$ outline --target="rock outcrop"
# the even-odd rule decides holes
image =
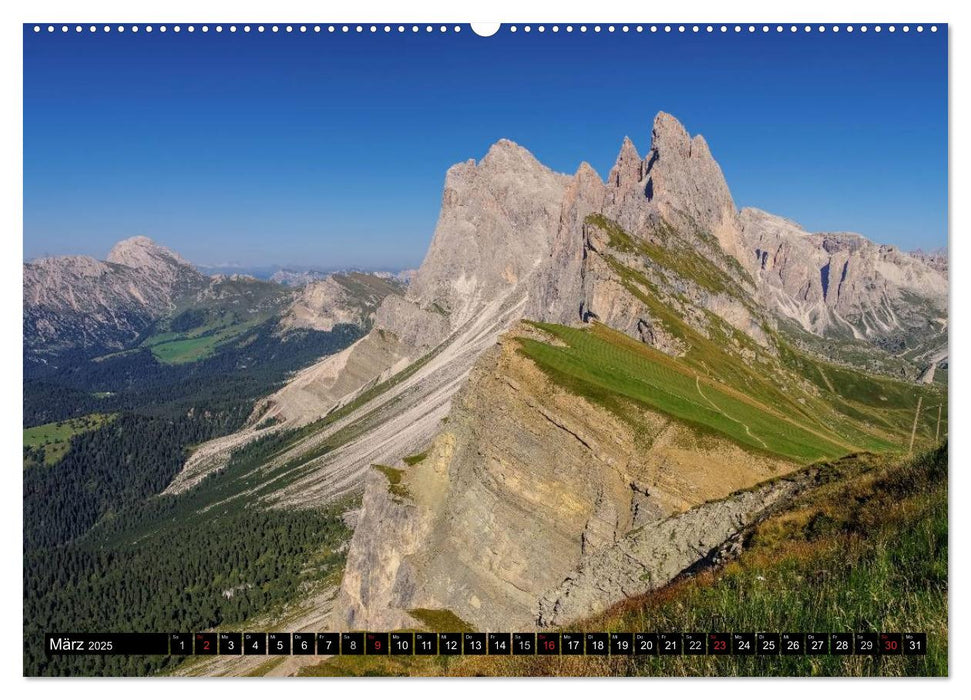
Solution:
[[[448,610],[481,629],[536,625],[540,598],[561,584],[575,568],[622,541],[632,530],[796,468],[793,462],[750,454],[727,440],[709,439],[700,450],[698,437],[688,427],[630,404],[621,416],[551,383],[533,363],[517,353],[518,339],[537,333],[524,325],[511,332],[480,358],[451,410],[448,421],[422,461],[412,466],[395,462],[401,481],[392,489],[384,472],[373,470],[367,477],[363,506],[351,546],[337,609],[344,612],[338,624],[350,628],[383,628],[416,624],[406,611],[417,608]],[[711,537],[718,536],[717,520],[713,516]],[[731,512],[748,513],[745,506]]]
[[[914,257],[933,269],[936,270],[946,277],[948,277],[949,265],[949,257],[947,248],[943,248],[927,252],[919,249],[909,253]]]
[[[540,598],[537,624],[541,627],[559,626],[598,615],[618,601],[658,589],[693,567],[720,558],[723,546],[744,529],[765,516],[775,505],[791,499],[805,482],[803,478],[781,480],[696,507],[684,513],[646,523],[610,546],[603,548],[567,575],[561,584]]]
[[[645,191],[648,199],[656,203],[665,220],[685,228],[696,226],[716,238],[726,253],[736,257],[741,255],[737,211],[720,167],[714,159],[704,138],[700,135],[691,137],[682,125],[671,115],[661,112],[655,119],[652,131],[652,147],[647,157],[645,169],[646,182]]]
[[[479,163],[471,161],[453,166],[446,175],[441,211],[435,234],[424,262],[411,281],[405,299],[424,310],[432,310],[447,317],[450,330],[454,331],[469,321],[491,301],[525,287],[525,283],[549,253],[569,178],[552,171],[538,162],[528,151],[508,140],[499,140]]]
[[[330,331],[338,324],[348,324],[366,327],[371,325],[375,312],[382,301],[391,294],[400,294],[406,287],[394,278],[361,273],[332,274],[323,279],[308,281],[303,285],[281,319],[280,328],[284,331],[303,328],[321,331]]]

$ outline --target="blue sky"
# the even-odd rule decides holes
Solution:
[[[794,219],[811,230],[852,230],[907,249],[947,244],[947,28],[934,33],[768,33],[508,33],[482,39],[465,27],[459,34],[224,33],[36,33],[24,27],[24,256],[83,253],[103,257],[116,239],[145,234],[202,264],[410,267],[420,263],[435,228],[445,170],[453,163],[483,156],[491,143],[505,136],[523,145],[554,170],[571,173],[586,159],[605,177],[626,134],[645,153],[654,114],[661,109],[677,116],[691,132],[704,134],[728,181],[737,205],[759,207]]]

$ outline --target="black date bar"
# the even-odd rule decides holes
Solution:
[[[47,633],[45,637],[45,652],[49,655],[111,655],[115,654],[132,655],[169,655],[169,635],[165,633],[99,633],[53,634]]]

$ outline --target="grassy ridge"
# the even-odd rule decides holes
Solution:
[[[304,669],[301,675],[435,675],[554,676],[561,675],[786,676],[823,675],[932,676],[947,675],[948,528],[947,523],[947,450],[946,445],[910,460],[863,454],[822,465],[815,484],[786,508],[749,530],[741,557],[723,566],[684,578],[656,592],[628,600],[600,616],[569,628],[574,630],[635,631],[767,631],[824,632],[911,631],[928,633],[928,655],[909,657],[828,656],[724,657],[694,656],[670,657],[338,657]]]
[[[728,339],[711,340],[684,324],[678,329],[690,343],[687,353],[676,359],[599,323],[583,329],[540,323],[531,324],[548,335],[552,342],[520,337],[520,349],[556,382],[574,393],[621,411],[616,397],[626,398],[700,428],[724,435],[746,447],[807,463],[854,452],[907,449],[919,398],[922,402],[914,444],[927,448],[937,437],[937,406],[941,406],[942,423],[941,436],[946,436],[946,394],[939,387],[906,383],[815,360],[783,344],[780,356],[761,366],[758,359],[747,363],[726,348],[732,347]]]
[[[547,324],[535,325],[553,336],[562,344],[550,344],[527,338],[520,338],[521,351],[557,381],[579,395],[594,399],[621,396],[700,428],[723,434],[750,449],[772,453],[803,462],[829,458],[864,448],[889,447],[885,444],[854,445],[838,434],[803,420],[799,414],[783,413],[697,371],[652,348],[628,339],[620,333],[599,325],[590,331]]]

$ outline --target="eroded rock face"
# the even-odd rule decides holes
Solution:
[[[946,276],[920,259],[890,246],[874,244],[858,234],[844,233],[809,234],[792,221],[747,207],[740,214],[745,255],[742,262],[758,281],[763,302],[774,312],[797,321],[806,331],[820,335],[847,335],[860,339],[874,340],[900,333],[941,333],[945,323],[934,325],[936,319],[946,319],[948,284]]]
[[[397,373],[421,361],[425,363],[414,375],[363,405],[344,420],[286,455],[294,459],[334,431],[358,420],[366,420],[374,431],[336,452],[310,461],[317,469],[278,496],[279,501],[312,505],[359,488],[368,465],[429,441],[477,357],[522,316],[533,280],[548,252],[557,226],[560,204],[569,179],[544,167],[524,149],[509,141],[499,141],[478,164],[471,161],[454,166],[447,173],[441,213],[429,252],[404,294],[387,294],[374,312],[374,326],[368,335],[340,354],[325,358],[299,373],[287,385],[258,405],[248,427],[238,433],[211,441],[198,448],[170,486],[170,491],[186,489],[227,460],[233,451],[264,434],[310,423],[340,406],[344,406]],[[260,430],[269,419],[276,419],[272,427]]]
[[[403,292],[405,285],[390,276],[359,273],[328,275],[325,279],[307,281],[301,288],[280,321],[280,328],[284,331],[306,328],[321,331],[332,331],[335,325],[344,324],[356,325],[363,328],[370,326],[377,308],[388,295]]]
[[[949,257],[947,248],[943,248],[928,252],[919,249],[910,253],[914,257],[942,274],[943,276],[948,277],[949,267]]]
[[[546,320],[553,323],[571,324],[581,320],[587,292],[585,282],[588,270],[587,255],[587,243],[583,231],[584,221],[589,215],[600,212],[609,189],[605,187],[596,171],[584,162],[565,189],[560,208],[559,219],[547,254],[543,260],[530,293],[527,317]]]
[[[664,586],[680,574],[703,560],[716,555],[720,547],[743,529],[766,515],[774,505],[789,499],[798,492],[805,479],[785,479],[711,503],[707,503],[680,514],[651,521],[632,531],[611,546],[603,548],[566,576],[563,582],[540,597],[537,622],[540,627],[559,626],[594,616],[604,611],[617,601],[640,595]]]
[[[395,464],[403,478],[393,489],[384,474],[376,471],[367,478],[363,509],[351,546],[338,606],[344,613],[339,623],[357,628],[416,624],[406,614],[413,608],[447,609],[482,629],[536,624],[540,597],[561,584],[573,569],[624,539],[631,530],[794,468],[795,464],[749,454],[727,441],[715,439],[699,450],[686,427],[632,406],[625,419],[553,385],[533,363],[517,353],[517,338],[538,332],[522,325],[481,357],[453,406],[448,422],[423,461],[415,465]]]
[[[727,254],[738,257],[741,253],[736,208],[721,170],[711,153],[707,143],[701,135],[691,137],[682,125],[671,115],[661,112],[655,118],[652,131],[652,147],[647,157],[645,170],[646,178],[645,191],[648,199],[656,204],[667,221],[687,227],[697,225],[715,237]]]
[[[471,161],[454,166],[447,172],[441,212],[433,240],[423,263],[409,285],[406,299],[424,309],[436,310],[447,316],[451,330],[459,328],[491,301],[505,296],[525,282],[548,255],[559,218],[561,204],[569,179],[543,166],[525,149],[508,140],[499,140],[478,164]]]

